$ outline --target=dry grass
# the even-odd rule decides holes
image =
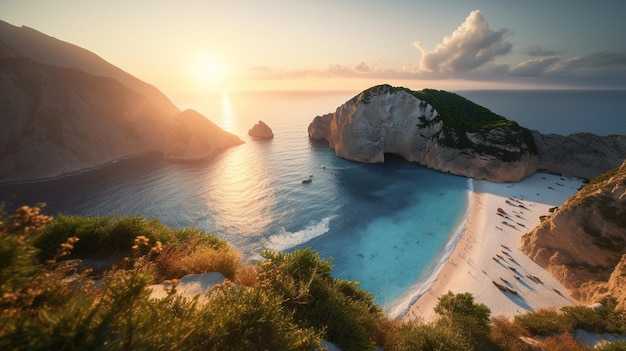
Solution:
[[[240,267],[237,271],[236,276],[234,281],[238,284],[243,286],[252,287],[256,287],[258,283],[258,273],[255,265],[247,265]]]
[[[491,325],[490,335],[490,340],[504,350],[515,350],[520,351],[529,350],[527,351],[534,350],[531,346],[527,344],[520,339],[521,336],[529,336],[525,329],[518,324],[513,322],[503,315],[491,318],[490,327]]]
[[[186,274],[201,274],[211,272],[221,272],[227,279],[234,280],[237,272],[241,264],[241,253],[227,249],[216,249],[210,246],[202,245],[198,245],[193,251],[181,258],[179,265]]]
[[[556,351],[584,351],[589,349],[586,346],[574,338],[571,333],[566,332],[559,335],[548,337],[544,340],[544,344],[547,350]]]

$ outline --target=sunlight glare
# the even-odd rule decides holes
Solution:
[[[191,59],[188,70],[190,77],[198,88],[205,90],[222,90],[226,84],[228,73],[227,65],[217,58],[212,55],[199,55]]]

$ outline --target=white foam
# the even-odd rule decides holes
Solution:
[[[401,318],[408,313],[410,306],[414,304],[423,294],[427,292],[437,279],[444,265],[450,258],[457,244],[466,228],[467,223],[472,205],[472,195],[474,190],[472,178],[467,178],[467,191],[465,211],[438,260],[433,264],[431,273],[421,280],[417,282],[398,298],[384,308],[386,315],[392,318]]]
[[[268,238],[264,246],[268,249],[276,251],[283,251],[293,247],[307,242],[328,232],[330,220],[336,216],[331,216],[323,219],[318,222],[313,222],[302,230],[295,232],[290,232],[282,228],[280,233],[272,235]]]

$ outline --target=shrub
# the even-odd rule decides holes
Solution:
[[[379,320],[383,318],[381,309],[376,305],[371,294],[358,288],[358,283],[339,280],[331,277],[332,267],[330,261],[320,259],[317,253],[308,248],[303,250],[297,250],[291,253],[277,253],[266,251],[261,254],[267,260],[259,265],[259,288],[274,290],[283,296],[285,308],[293,313],[296,321],[301,325],[314,328],[319,331],[324,333],[327,340],[336,344],[344,351],[357,350],[375,350],[375,341],[369,336],[376,332]]]
[[[241,263],[241,256],[239,252],[233,251],[227,248],[223,249],[217,249],[203,244],[197,246],[194,250],[180,259],[179,265],[186,274],[199,274],[211,272],[219,272],[229,279],[234,280],[236,274]]]
[[[491,330],[489,338],[497,348],[502,350],[529,351],[534,350],[531,346],[521,340],[520,337],[525,336],[529,336],[527,331],[519,325],[511,321],[507,317],[501,316],[491,318]]]
[[[443,325],[447,324],[449,327],[457,329],[464,334],[472,343],[477,344],[485,342],[487,339],[490,331],[489,320],[490,310],[485,304],[479,303],[475,303],[472,294],[468,293],[462,293],[454,295],[451,291],[438,297],[438,302],[434,309],[437,314],[441,317],[439,323]]]
[[[533,313],[529,313],[522,315],[515,316],[515,322],[525,329],[533,335],[551,336],[562,334],[566,332],[571,332],[573,329],[569,320],[561,313],[554,309],[541,309]]]
[[[224,285],[213,290],[210,295],[210,300],[200,311],[202,323],[194,329],[191,339],[191,345],[196,344],[198,348],[213,350],[313,350],[319,347],[319,335],[311,328],[301,328],[294,321],[290,313],[285,313],[282,308],[282,298],[267,290],[242,287],[238,289],[231,285]]]
[[[615,341],[617,342],[613,342],[607,343],[598,347],[595,347],[595,350],[600,351],[622,351],[626,350],[626,341]]]
[[[397,351],[429,350],[449,350],[454,351],[473,350],[473,346],[470,341],[454,328],[448,328],[442,325],[435,323],[422,324],[412,323],[406,323],[401,326],[397,343],[392,350]]]
[[[582,306],[566,306],[561,308],[565,317],[572,326],[572,329],[582,329],[596,333],[601,333],[626,334],[626,315],[623,310],[615,310],[616,302],[616,298],[608,297],[602,300],[603,308],[590,308]]]
[[[545,348],[552,351],[583,351],[587,350],[586,346],[574,338],[572,334],[568,332],[565,332],[559,335],[549,336],[544,341]]]

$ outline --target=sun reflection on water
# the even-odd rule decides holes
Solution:
[[[236,132],[234,114],[231,103],[229,95],[227,91],[222,91],[221,114],[221,127],[225,130],[232,132]]]
[[[224,155],[215,165],[213,182],[210,186],[212,193],[210,207],[217,210],[215,221],[217,227],[223,228],[232,233],[239,233],[246,237],[264,233],[274,220],[276,201],[272,184],[273,180],[270,176],[269,166],[265,159],[268,149],[272,147],[271,141],[262,141],[248,140],[246,143],[226,150]],[[225,91],[222,96],[222,125],[225,130],[237,131],[235,114],[228,95]],[[250,145],[255,142],[260,145]]]

